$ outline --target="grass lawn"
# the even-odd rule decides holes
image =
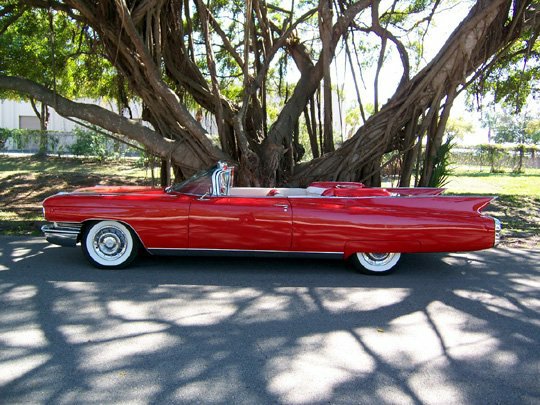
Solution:
[[[524,173],[516,174],[508,169],[503,173],[489,173],[489,167],[472,167],[462,166],[455,167],[447,185],[447,194],[462,194],[491,195],[498,196],[497,200],[491,204],[485,212],[500,219],[503,224],[503,244],[516,247],[540,249],[540,169],[526,169]]]
[[[79,174],[90,174],[100,176],[109,176],[113,173],[129,178],[145,178],[150,175],[133,159],[128,159],[112,162],[102,162],[94,160],[71,158],[48,157],[45,159],[39,159],[32,156],[14,157],[0,155],[0,180],[12,175],[31,174],[39,173],[42,174],[51,174],[55,175],[64,174],[74,175]]]
[[[465,167],[456,167],[446,186],[449,193],[472,193],[502,195],[517,195],[535,197],[540,197],[540,169],[526,169],[524,173],[520,174],[514,174],[509,170],[504,173],[489,173],[489,167]]]
[[[69,158],[57,158],[37,159],[33,157],[16,157],[0,156],[0,234],[23,235],[40,235],[39,227],[43,224],[41,204],[44,198],[60,191],[68,191],[79,187],[106,184],[114,185],[118,184],[151,185],[151,173],[139,166],[135,160],[126,160],[115,162],[102,162]],[[447,186],[447,194],[460,194],[493,195],[499,198],[484,212],[499,218],[503,224],[503,245],[526,248],[540,248],[540,169],[528,170],[523,174],[517,175],[510,172],[494,174],[489,174],[489,168],[457,167]]]

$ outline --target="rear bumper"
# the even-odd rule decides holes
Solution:
[[[44,234],[45,237],[48,242],[54,244],[67,247],[75,247],[80,238],[81,228],[81,224],[77,223],[56,223],[46,225],[42,226],[41,230]]]
[[[494,237],[494,246],[497,246],[499,243],[501,239],[502,225],[500,221],[496,218],[492,217],[492,218],[494,221],[495,234]]]

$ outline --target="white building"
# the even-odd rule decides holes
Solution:
[[[0,128],[11,129],[17,129],[40,130],[40,125],[39,119],[36,115],[30,103],[26,101],[4,100],[0,100]],[[58,150],[66,151],[76,140],[73,130],[79,126],[74,122],[61,116],[51,107],[49,107],[49,119],[47,128],[53,141],[49,146],[49,153],[58,153]],[[39,148],[39,135],[31,135],[26,140],[23,146],[17,145],[14,139],[8,138],[2,150],[9,151],[36,152]],[[112,104],[101,102],[94,100],[79,100],[82,102],[97,104],[104,108],[114,111],[116,110]],[[136,118],[141,116],[141,106],[134,103],[129,107]]]
[[[0,128],[13,129],[27,129],[40,130],[40,125],[39,120],[36,115],[29,102],[9,100],[0,100]],[[55,112],[51,107],[49,110],[50,114],[49,120],[48,129],[52,131],[65,132],[71,132],[76,125],[76,124],[62,117]]]

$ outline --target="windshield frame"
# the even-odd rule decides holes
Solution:
[[[232,187],[234,175],[234,167],[230,166],[225,162],[220,161],[215,166],[197,173],[191,177],[179,183],[174,184],[166,189],[166,193],[174,192],[188,195],[216,197],[223,196],[228,196],[230,188]]]
[[[191,185],[203,179],[207,179],[209,188],[206,194],[211,194],[213,186],[212,181],[212,177],[214,173],[219,167],[216,165],[208,169],[201,171],[195,174],[189,178],[179,183],[174,184],[168,188],[167,192],[174,192],[191,195],[195,195],[200,196],[206,193],[196,193],[188,191],[182,191],[187,186]]]

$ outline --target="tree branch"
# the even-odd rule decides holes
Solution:
[[[159,133],[103,108],[96,105],[74,102],[56,94],[47,88],[27,79],[0,74],[0,88],[13,91],[27,95],[46,104],[51,105],[56,102],[55,109],[57,113],[65,117],[76,118],[86,121],[112,132],[124,135],[148,147],[164,159],[172,158],[176,165],[190,169],[197,168],[196,164],[188,164],[194,160],[190,148],[183,148],[180,142],[176,142],[164,139]]]
[[[217,34],[219,35],[223,42],[225,48],[231,55],[235,60],[241,69],[244,70],[244,62],[234,47],[229,40],[227,34],[223,30],[208,8],[205,6],[201,0],[196,3],[200,3],[199,7],[204,8],[208,16],[210,24]]]

